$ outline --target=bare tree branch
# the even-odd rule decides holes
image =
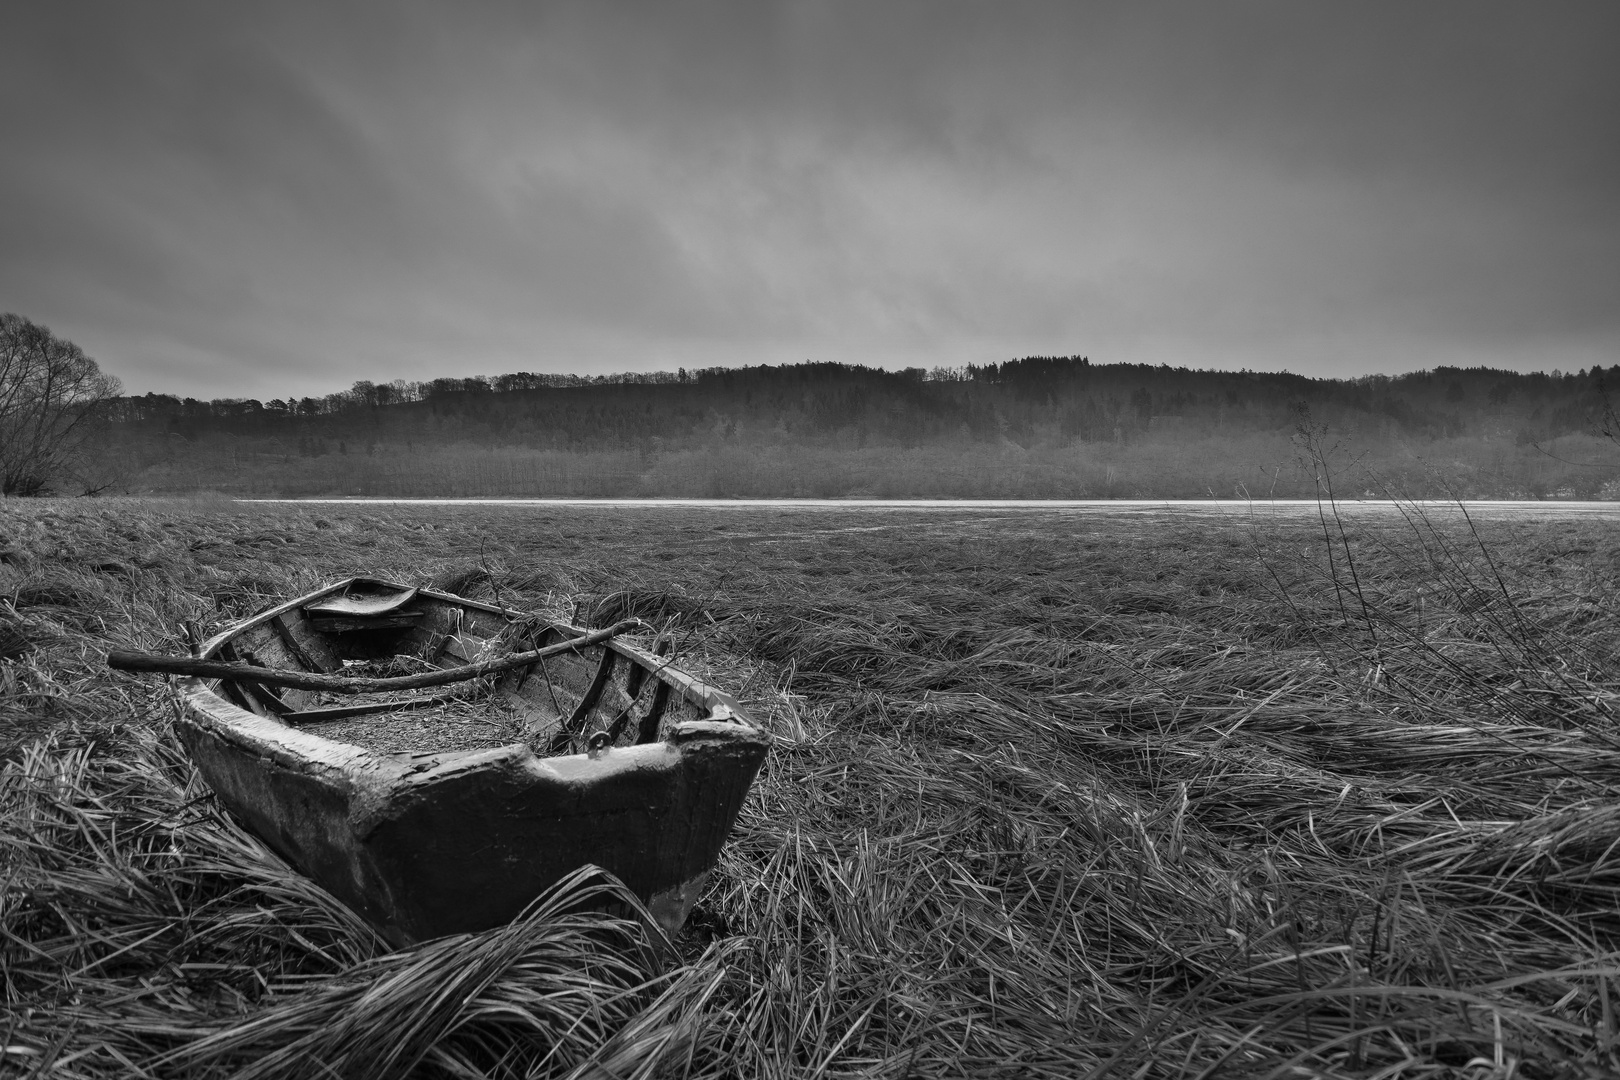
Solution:
[[[106,405],[120,394],[120,381],[105,372],[76,345],[52,334],[48,328],[14,314],[0,315],[0,493],[7,495],[39,495],[71,474],[93,425],[104,415]]]

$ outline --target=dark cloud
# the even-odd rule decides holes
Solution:
[[[0,181],[0,302],[75,338],[135,390],[270,395],[329,391],[353,380],[531,369],[590,371],[827,359],[894,365],[987,361],[1035,352],[1084,352],[1098,359],[1355,374],[1460,363],[1563,368],[1620,360],[1620,228],[1615,177],[1620,174],[1620,7],[1592,4],[958,4],[930,3],[531,4],[29,5],[12,14],[0,46],[0,115],[10,143]]]

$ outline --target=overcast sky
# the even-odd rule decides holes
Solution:
[[[1459,364],[1542,370],[1620,363],[1620,4],[1369,2],[1021,3],[1017,2],[593,3],[51,3],[9,4],[0,39],[0,304],[79,343],[131,391],[270,398],[332,392],[356,381],[522,371],[595,372],[814,361],[933,367],[1038,354],[1343,376]]]

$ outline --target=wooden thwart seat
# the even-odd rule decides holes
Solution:
[[[315,631],[327,633],[338,633],[361,630],[412,628],[421,621],[423,614],[420,610],[406,610],[406,606],[417,596],[418,589],[412,588],[389,593],[353,593],[327,598],[305,606],[302,611]]]

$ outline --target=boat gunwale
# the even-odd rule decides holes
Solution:
[[[411,755],[386,754],[358,744],[332,739],[238,706],[215,688],[221,680],[189,676],[180,679],[176,689],[192,709],[206,716],[211,727],[247,748],[311,765],[326,765],[346,771],[361,769],[379,772],[393,782],[426,781],[443,775],[445,767],[472,768],[591,758],[592,754],[542,755],[528,743],[516,742],[471,750],[430,751]],[[719,723],[734,728],[737,737],[759,737],[762,733],[750,722],[734,697],[675,666],[672,661],[616,637],[599,643],[641,667],[708,713],[702,720],[687,723]],[[198,658],[210,658],[227,642],[280,616],[360,582],[407,590],[413,586],[367,575],[356,575],[262,611],[206,639],[198,650]],[[528,613],[419,587],[415,596],[518,620],[532,616]],[[547,622],[550,627],[579,636],[587,631],[563,622]],[[614,747],[620,755],[638,747]],[[673,740],[667,739],[644,745],[659,746]]]

